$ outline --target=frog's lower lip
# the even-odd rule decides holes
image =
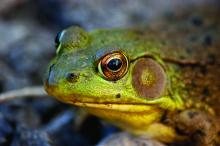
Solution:
[[[125,104],[109,103],[92,103],[78,102],[74,102],[73,104],[80,107],[89,108],[103,109],[108,110],[115,110],[125,112],[142,112],[152,110],[156,108],[155,106],[146,104]]]

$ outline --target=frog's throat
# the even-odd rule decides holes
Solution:
[[[85,103],[75,102],[74,105],[85,108],[89,113],[106,120],[113,124],[134,134],[138,135],[144,133],[150,124],[159,120],[163,112],[162,109],[159,108],[155,106],[149,105],[128,104],[115,104],[91,103]]]
[[[156,121],[160,120],[160,118],[163,112],[163,110],[157,106],[142,104],[127,104],[107,103],[87,103],[75,102],[74,105],[81,107],[82,107],[88,111],[92,114],[96,116],[104,119],[117,126],[130,132],[138,135],[145,131],[150,124]]]

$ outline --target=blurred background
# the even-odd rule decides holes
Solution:
[[[0,0],[0,93],[10,90],[16,89],[28,86],[38,85],[42,85],[42,79],[48,63],[51,58],[55,55],[55,47],[54,40],[56,33],[71,25],[79,26],[88,31],[98,28],[131,27],[152,23],[166,17],[177,14],[183,11],[192,10],[205,6],[211,9],[215,5],[219,5],[218,0],[134,0],[43,0]],[[36,146],[58,146],[63,145],[67,146],[80,145],[93,145],[108,135],[119,130],[109,125],[104,123],[92,116],[88,117],[78,129],[74,127],[73,121],[77,119],[75,108],[71,106],[57,102],[54,98],[48,98],[41,99],[30,99],[14,100],[0,105],[0,146]],[[199,24],[199,20],[194,20],[194,23]]]

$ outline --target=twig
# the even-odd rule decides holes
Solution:
[[[3,102],[7,101],[11,99],[14,99],[28,97],[28,96],[35,97],[40,97],[45,96],[47,95],[43,87],[44,86],[36,86],[32,87],[23,87],[25,88],[10,91],[0,94],[0,103]]]

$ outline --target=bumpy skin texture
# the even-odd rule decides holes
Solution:
[[[57,55],[51,62],[45,82],[45,88],[49,94],[64,102],[76,105],[84,108],[93,114],[103,118],[120,127],[134,134],[156,139],[163,142],[170,143],[178,141],[193,141],[195,145],[219,145],[219,135],[218,118],[220,115],[220,84],[219,80],[220,68],[219,70],[220,62],[217,57],[220,57],[220,21],[218,18],[219,8],[192,15],[178,15],[173,23],[172,18],[137,29],[126,29],[98,30],[88,33],[81,29],[76,27],[70,27],[62,32],[58,40],[57,51]],[[116,81],[110,81],[103,77],[99,70],[98,65],[103,56],[116,51],[119,51],[128,57],[129,64],[126,74],[120,79]]]

